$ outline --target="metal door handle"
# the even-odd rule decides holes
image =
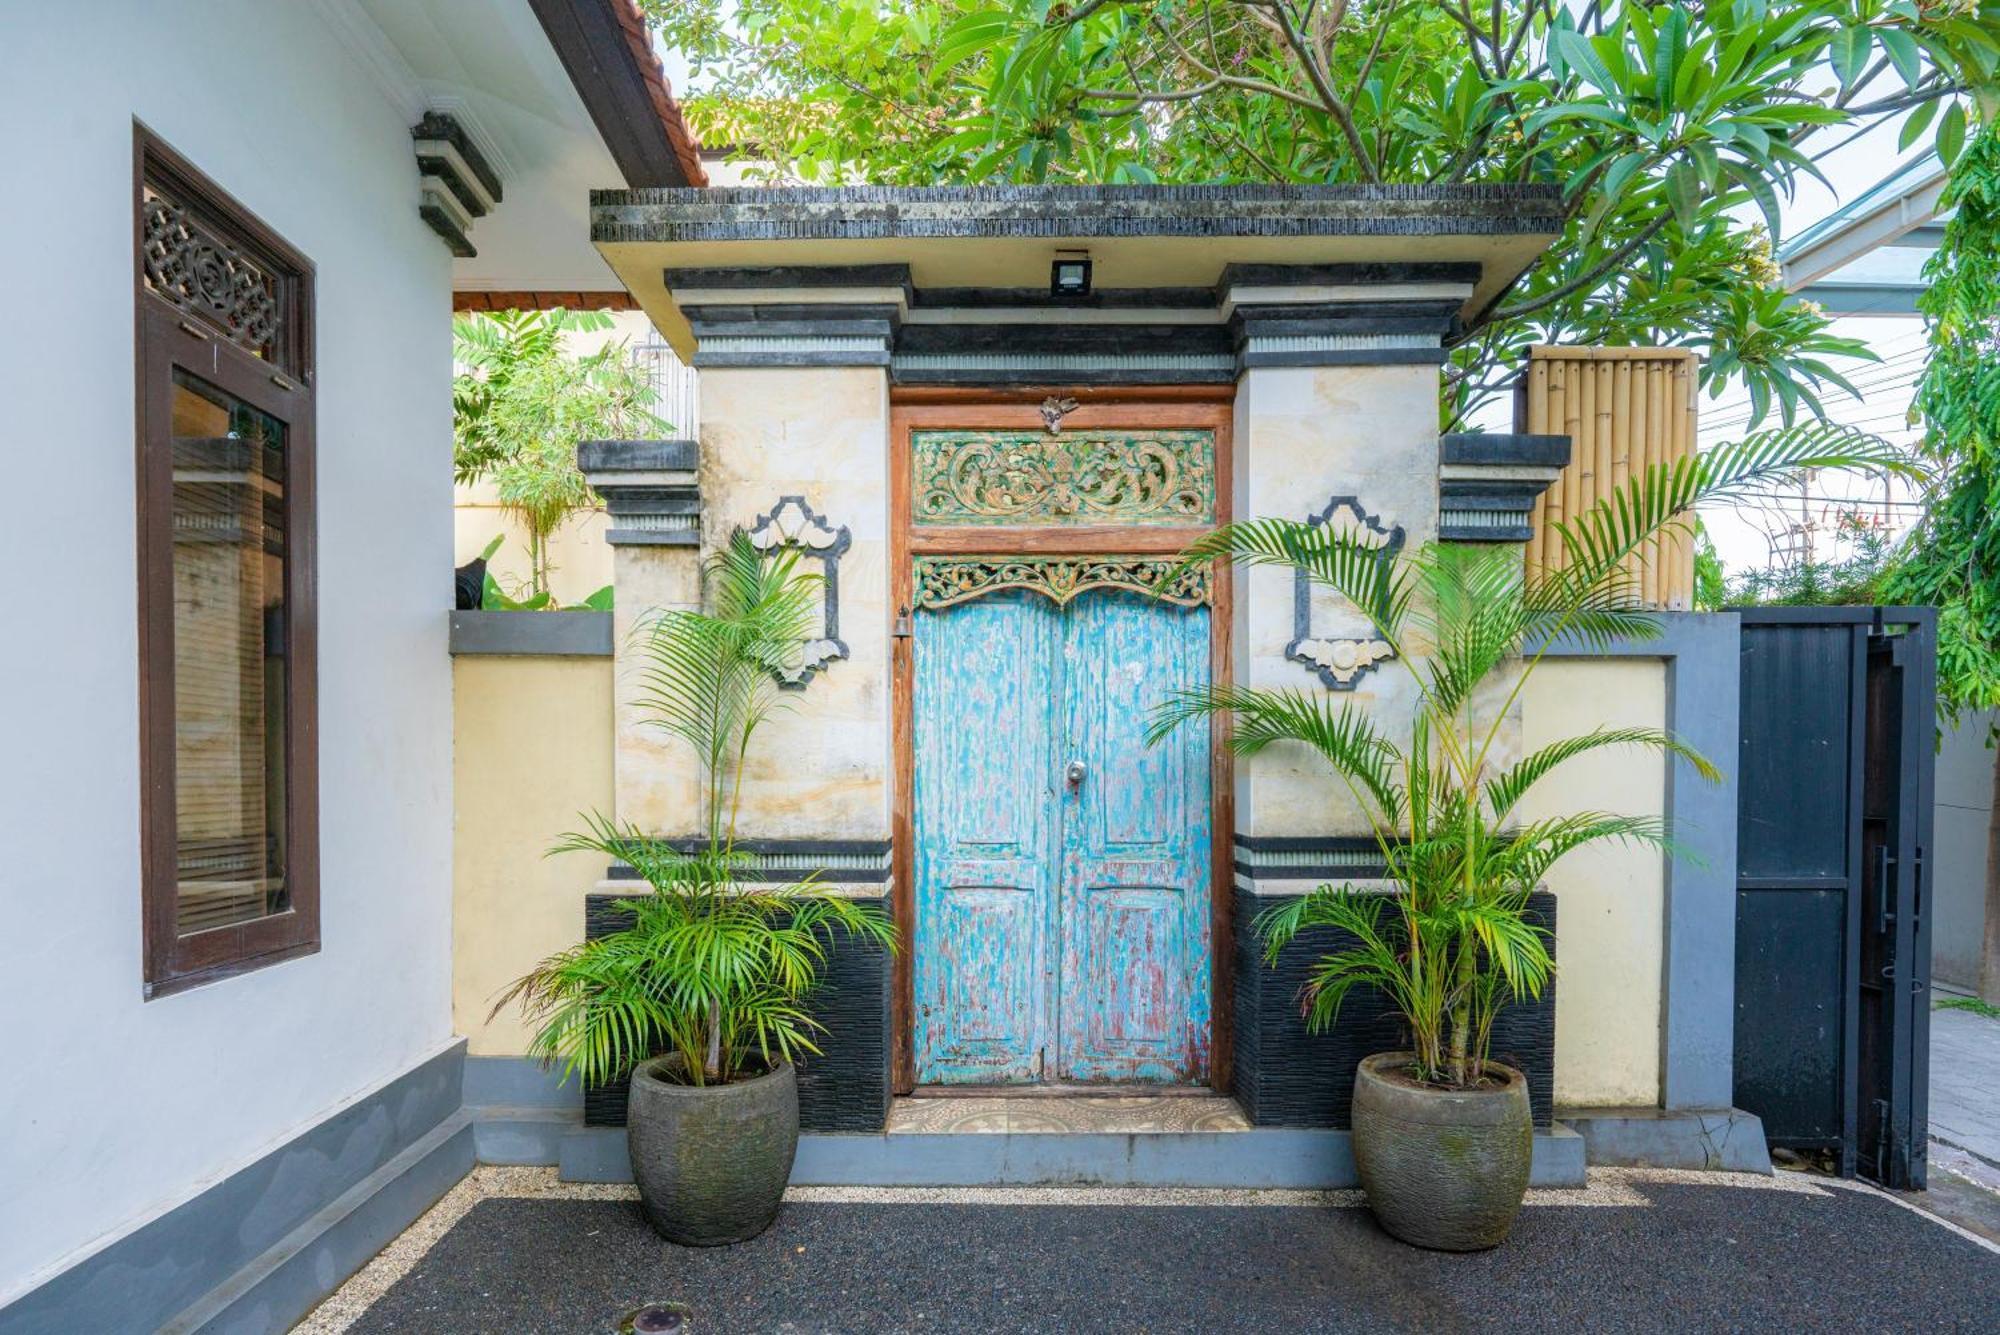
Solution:
[[[1882,934],[1890,933],[1896,915],[1894,911],[1897,895],[1894,873],[1898,861],[1886,842],[1876,848],[1877,861],[1876,880],[1878,915],[1877,931]]]
[[[1072,759],[1067,765],[1065,771],[1066,784],[1073,789],[1080,788],[1087,775],[1087,766],[1081,759]]]

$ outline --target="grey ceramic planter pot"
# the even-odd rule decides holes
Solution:
[[[674,1082],[668,1075],[679,1067],[678,1058],[664,1057],[645,1062],[633,1072],[628,1101],[628,1142],[632,1167],[645,1215],[662,1236],[684,1245],[709,1246],[745,1241],[764,1231],[776,1218],[792,1168],[800,1130],[795,1069],[787,1063],[764,1075],[724,1085],[699,1088]]]
[[[1383,1053],[1363,1059],[1358,1070],[1352,1108],[1352,1144],[1360,1179],[1372,1211],[1387,1233],[1413,1245],[1444,1251],[1473,1251],[1497,1246],[1507,1235],[1520,1208],[1529,1182],[1533,1139],[1532,1120],[1525,1076],[1513,1068],[1489,1062],[1487,1072],[1504,1083],[1486,1089],[1459,1091],[1418,1087],[1384,1074],[1408,1067],[1410,1053]]]

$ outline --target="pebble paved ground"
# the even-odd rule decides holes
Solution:
[[[1533,1193],[1510,1241],[1496,1252],[1459,1257],[1411,1250],[1382,1235],[1354,1193],[1161,1192],[1078,1188],[961,1191],[815,1188],[795,1192],[775,1227],[740,1248],[689,1251],[659,1241],[639,1216],[629,1188],[560,1185],[549,1170],[480,1169],[300,1327],[313,1335],[456,1331],[607,1332],[642,1303],[684,1303],[694,1332],[1559,1330],[1569,1334],[1624,1331],[1994,1331],[2000,1328],[2000,1248],[1873,1191],[1785,1174],[1776,1179],[1594,1169],[1589,1191]]]

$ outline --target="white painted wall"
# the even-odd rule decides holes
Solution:
[[[2000,724],[2000,718],[1990,713],[1966,714],[1959,727],[1942,735],[1936,759],[1932,889],[1935,916],[1933,922],[1933,981],[1941,986],[1975,994],[1982,987],[1986,937],[1988,840],[1995,793],[1994,754],[1988,743],[1990,731]]]
[[[96,4],[8,5],[0,19],[0,178],[7,182],[0,232],[10,306],[0,337],[7,504],[0,555],[10,586],[0,656],[0,1013],[9,1039],[0,1094],[0,1301],[195,1192],[447,1043],[450,1022],[451,680],[444,633],[451,537],[449,255],[417,218],[408,124],[337,43],[316,5],[265,0],[96,0]],[[322,952],[151,1003],[142,1000],[137,764],[134,512],[132,122],[137,116],[311,257],[318,268],[318,378]]]

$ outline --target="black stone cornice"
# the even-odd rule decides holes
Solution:
[[[1560,187],[1531,185],[1208,185],[1198,186],[759,187],[602,190],[591,193],[592,241],[600,243],[927,238],[1016,238],[1409,236],[1555,235],[1563,225]]]
[[[669,268],[662,272],[696,341],[695,366],[780,368],[887,366],[897,383],[1014,385],[1048,383],[1109,384],[1229,383],[1252,367],[1439,365],[1462,302],[1482,270],[1477,263],[1415,262],[1302,265],[1228,265],[1223,280],[1208,288],[1107,289],[1077,301],[1053,299],[1044,288],[913,288],[907,264]],[[1237,301],[1237,294],[1254,288],[1255,301]]]
[[[908,264],[899,263],[756,266],[674,267],[663,269],[663,280],[670,291],[747,292],[787,289],[876,289],[891,288],[901,290],[908,305],[914,293]]]
[[[605,540],[613,545],[699,546],[701,507],[698,479],[699,446],[694,440],[587,440],[578,445],[578,467],[604,501],[610,521]]]
[[[1312,287],[1435,284],[1477,284],[1482,276],[1482,265],[1467,261],[1436,261],[1428,262],[1352,262],[1320,264],[1234,263],[1225,266],[1214,290],[1217,305],[1225,302],[1231,289],[1238,287]]]
[[[1498,466],[1560,469],[1569,463],[1572,452],[1572,440],[1568,435],[1521,433],[1450,433],[1440,436],[1440,462],[1445,465]]]
[[[1569,463],[1573,446],[1568,436],[1518,433],[1451,433],[1440,437],[1440,507],[1439,538],[1446,541],[1498,543],[1524,542],[1533,536],[1532,518],[1536,501]]]

